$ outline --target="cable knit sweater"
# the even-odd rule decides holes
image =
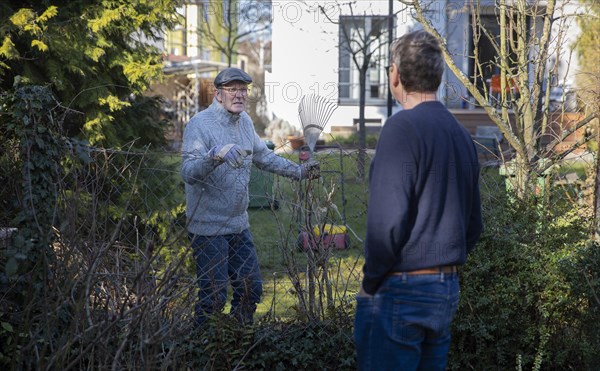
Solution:
[[[212,104],[206,109],[194,115],[185,128],[183,138],[181,175],[185,183],[186,199],[187,228],[190,233],[206,236],[221,235],[239,233],[249,227],[247,209],[249,201],[248,189],[252,162],[260,169],[296,179],[300,179],[301,173],[300,165],[279,156],[269,149],[256,133],[249,115],[245,112],[234,114],[224,109],[214,98]],[[231,143],[239,145],[246,154],[242,166],[236,169],[213,159],[206,153],[216,145],[223,145]]]

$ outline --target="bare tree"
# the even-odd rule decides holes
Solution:
[[[212,0],[207,0],[202,2],[203,6],[202,12],[203,16],[203,21],[199,23],[199,32],[202,38],[208,42],[208,47],[216,51],[220,52],[225,56],[228,66],[233,65],[234,57],[238,55],[238,51],[239,43],[244,40],[260,34],[270,29],[271,23],[270,2],[262,2],[231,0],[220,1]]]
[[[578,60],[580,64],[580,72],[576,75],[577,95],[582,103],[586,114],[596,113],[596,118],[589,132],[594,133],[596,142],[596,161],[595,176],[593,177],[594,185],[594,238],[597,242],[600,241],[600,148],[600,132],[598,114],[600,111],[600,65],[598,61],[600,57],[600,46],[598,42],[600,38],[600,3],[594,0],[579,0],[585,6],[585,10],[578,20],[579,25],[581,28],[581,33],[577,41]]]
[[[267,108],[266,95],[264,94],[265,78],[265,71],[271,60],[270,51],[270,41],[263,37],[257,37],[252,39],[248,38],[240,42],[239,49],[239,53],[247,58],[248,62],[244,69],[252,76],[253,80],[250,96],[248,100],[248,106],[247,111],[251,117],[257,132],[261,136],[269,122]]]
[[[356,15],[353,2],[329,4],[325,6],[319,5],[319,11],[326,17],[329,22],[339,25],[340,34],[339,47],[341,52],[347,52],[358,71],[359,89],[359,116],[358,131],[359,147],[357,173],[358,179],[364,179],[365,173],[366,126],[365,121],[366,87],[367,74],[372,66],[380,62],[380,49],[385,47],[390,36],[387,31],[388,17],[384,16],[372,17],[365,13]],[[337,6],[337,12],[332,12],[340,15],[339,19],[331,19],[331,6]],[[346,15],[341,15],[346,8]]]
[[[557,162],[583,143],[579,142],[565,151],[556,151],[556,147],[568,136],[591,122],[596,114],[591,113],[571,127],[566,127],[549,142],[541,140],[547,134],[552,115],[550,104],[550,87],[556,84],[556,66],[549,63],[553,56],[563,56],[570,62],[571,47],[565,42],[565,32],[570,19],[563,6],[569,1],[551,0],[499,0],[493,3],[493,9],[500,31],[495,35],[481,20],[482,9],[486,3],[480,0],[467,1],[461,12],[470,14],[474,47],[471,56],[475,64],[473,76],[468,76],[457,64],[443,34],[435,28],[428,16],[430,8],[436,1],[410,0],[398,0],[410,7],[415,18],[429,32],[437,37],[442,46],[445,62],[475,100],[485,111],[501,131],[514,153],[510,168],[513,173],[513,185],[519,197],[524,197],[535,187],[536,179]],[[499,92],[495,96],[488,85],[476,83],[484,78],[484,70],[491,66],[498,71]],[[496,55],[496,59],[489,61],[479,61],[478,40],[485,40],[490,43]]]

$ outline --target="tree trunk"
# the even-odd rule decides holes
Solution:
[[[532,171],[529,159],[519,154],[517,154],[511,165],[512,167],[512,175],[507,177],[512,184],[509,191],[519,199],[523,199],[526,195],[530,194],[533,187],[532,178]]]
[[[474,26],[474,33],[490,37],[499,56],[490,65],[500,69],[500,80],[498,109],[490,103],[491,93],[488,89],[482,92],[477,87],[455,62],[453,53],[448,49],[445,38],[437,30],[426,15],[426,9],[421,6],[422,1],[415,0],[408,2],[414,11],[415,19],[423,25],[424,29],[432,34],[440,41],[444,58],[449,68],[475,99],[501,131],[507,143],[514,151],[515,158],[507,165],[507,182],[514,196],[523,199],[534,191],[538,191],[537,182],[539,171],[548,165],[548,161],[553,161],[552,148],[542,147],[540,139],[548,119],[547,99],[544,107],[540,108],[537,104],[542,101],[540,96],[544,85],[550,86],[550,75],[547,69],[553,25],[557,0],[538,1],[516,0],[499,0],[496,8],[501,31],[498,36],[490,35],[485,26],[478,22]],[[540,32],[531,32],[531,26],[527,21],[531,17],[531,9],[537,9],[536,4],[545,4],[535,16],[536,24],[541,26]],[[485,2],[478,0],[471,0],[466,2],[470,7],[472,14],[477,15],[480,4]],[[476,70],[481,71],[484,66],[475,59]],[[518,95],[512,88],[513,83],[518,86]],[[478,17],[474,16],[474,21],[479,21]],[[509,114],[512,109],[513,115]]]
[[[368,60],[366,60],[362,67],[359,70],[359,118],[358,137],[359,143],[357,163],[357,177],[359,181],[363,181],[365,178],[366,154],[366,141],[365,114],[366,92],[366,75],[368,68]]]

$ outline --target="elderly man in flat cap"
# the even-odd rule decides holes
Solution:
[[[256,251],[250,231],[247,209],[249,201],[248,189],[252,163],[261,169],[298,180],[320,177],[318,163],[310,162],[300,165],[279,156],[269,149],[256,133],[251,119],[245,111],[249,85],[253,80],[248,74],[237,68],[227,68],[219,73],[214,80],[215,90],[213,102],[209,107],[193,116],[185,128],[183,139],[183,161],[181,173],[185,183],[186,198],[187,229],[195,257],[199,289],[195,315],[196,325],[203,326],[210,315],[223,310],[227,297],[228,282],[232,284],[231,314],[243,324],[250,324],[262,293],[262,282]]]

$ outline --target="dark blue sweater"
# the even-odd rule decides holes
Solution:
[[[443,105],[438,101],[421,103],[412,109],[400,111],[388,119],[381,131],[374,158],[371,164],[369,179],[369,193],[363,288],[368,294],[374,294],[387,275],[392,272],[401,272],[446,265],[459,265],[465,263],[467,254],[475,245],[483,228],[479,189],[479,166],[475,146],[469,134]]]

